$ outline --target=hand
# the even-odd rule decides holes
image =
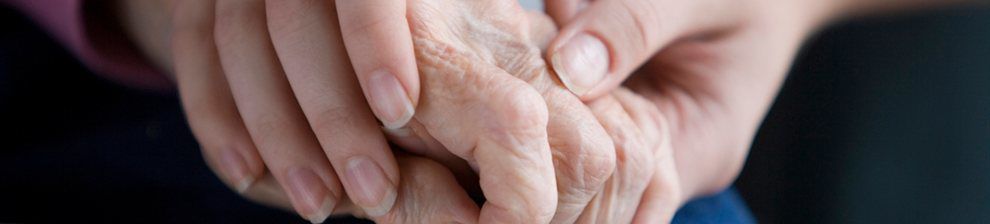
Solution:
[[[673,211],[679,201],[679,187],[670,154],[670,147],[663,147],[663,118],[652,103],[627,91],[618,91],[615,96],[591,103],[591,109],[587,108],[550,76],[540,56],[539,46],[554,32],[546,18],[525,13],[512,1],[467,2],[466,1],[410,1],[410,21],[424,90],[419,110],[410,124],[410,129],[392,132],[392,139],[412,152],[446,161],[463,158],[479,172],[481,187],[488,201],[480,213],[482,222],[542,222],[567,223],[576,221],[587,222],[630,222],[643,196],[665,199]],[[544,172],[547,163],[544,142],[548,140],[556,178],[549,178]],[[556,179],[558,194],[548,196],[548,190]],[[455,171],[468,169],[463,166],[452,166]],[[644,195],[647,186],[655,189]]]
[[[801,42],[826,16],[829,7],[814,7],[782,1],[748,1],[744,3],[718,1],[600,0],[590,3],[583,1],[556,1],[548,6],[548,12],[565,27],[552,45],[549,55],[555,60],[554,67],[560,76],[572,91],[582,94],[585,99],[593,100],[622,83],[648,99],[658,108],[667,122],[676,168],[659,170],[677,170],[681,200],[656,196],[661,187],[650,186],[638,208],[635,223],[655,223],[669,220],[678,206],[686,200],[722,190],[734,180],[740,169],[756,130],[778,89]],[[591,65],[599,67],[579,69],[577,65]],[[578,50],[569,48],[585,45]],[[599,61],[594,64],[581,60]],[[594,71],[598,74],[580,71]]]
[[[723,37],[727,34],[754,28],[754,20],[772,15],[784,16],[775,21],[767,22],[806,33],[832,16],[838,1],[791,1],[757,0],[738,1],[716,0],[682,1],[658,0],[562,0],[547,2],[547,11],[562,28],[560,35],[555,38],[550,46],[548,55],[558,76],[568,88],[586,100],[602,95],[619,85],[640,66],[660,52],[691,39]]]
[[[259,179],[262,179],[256,182],[257,183],[256,187],[261,188],[269,189],[268,187],[274,186],[276,188],[278,187],[274,185],[267,185],[264,183],[272,183],[270,176],[266,176]],[[650,73],[652,72],[648,70],[654,70],[663,71],[666,69],[645,69],[640,71],[641,74]],[[640,90],[648,90],[652,88],[659,87],[663,86],[661,85],[657,85],[655,86],[646,86],[650,88],[642,87],[636,89]],[[665,67],[670,70],[670,67],[678,67],[676,66],[650,66],[653,67]],[[655,94],[651,97],[659,98],[663,98],[665,96],[656,96],[659,94]],[[398,77],[401,80],[399,81],[404,80],[402,76]],[[638,78],[634,78],[634,80],[643,80]],[[417,95],[415,94],[410,98],[413,98]],[[402,197],[398,197],[401,199],[397,199],[401,201],[402,201]],[[346,204],[348,202],[341,202],[342,204]],[[364,88],[364,90],[368,90],[370,88]],[[378,109],[372,109],[378,112]],[[388,122],[384,121],[383,122],[387,124]],[[403,82],[404,85],[407,82]],[[618,169],[621,169],[621,165],[620,163],[620,168]],[[645,194],[649,196],[649,193]],[[718,125],[712,125],[715,126],[720,126]],[[692,135],[690,134],[684,134],[687,135]],[[415,91],[413,90],[408,90],[411,91]],[[563,1],[561,2],[565,2],[567,1]],[[676,41],[674,42],[678,42],[680,41]],[[670,98],[672,97],[668,97],[666,98]],[[398,185],[402,185],[401,183]],[[350,45],[347,46],[350,47]],[[216,167],[215,164],[214,167]],[[675,44],[670,44],[673,45]],[[655,63],[650,63],[653,64]],[[267,181],[264,180],[269,180]],[[649,192],[651,191],[646,191]]]
[[[519,64],[509,70],[516,70],[515,74],[527,75],[524,71],[534,71],[541,72],[538,74],[527,74],[534,76],[534,84],[540,84],[547,90],[542,94],[556,94],[551,96],[558,97],[564,102],[569,102],[563,100],[569,100],[570,103],[578,105],[577,107],[563,107],[567,104],[555,104],[557,109],[553,109],[562,112],[560,116],[555,116],[557,121],[563,121],[561,122],[554,122],[550,125],[555,125],[559,127],[560,133],[570,134],[573,133],[577,133],[576,137],[568,137],[572,139],[576,139],[575,141],[567,140],[568,136],[564,134],[564,138],[558,137],[562,143],[570,144],[574,144],[574,147],[569,151],[565,151],[561,149],[568,149],[565,147],[556,147],[557,152],[562,152],[560,156],[566,156],[578,159],[559,160],[559,163],[565,163],[560,167],[570,168],[569,170],[557,171],[561,173],[567,173],[567,175],[558,175],[558,178],[566,180],[569,178],[576,180],[569,183],[572,183],[560,189],[571,190],[564,194],[568,198],[578,198],[573,195],[585,197],[584,202],[580,202],[576,203],[572,202],[570,203],[577,206],[571,206],[572,209],[576,209],[571,216],[576,217],[583,208],[585,202],[590,201],[592,196],[596,193],[605,180],[607,175],[610,175],[612,167],[611,163],[614,162],[607,156],[612,156],[611,145],[608,145],[608,137],[602,129],[594,122],[594,118],[588,110],[580,106],[580,102],[560,87],[553,88],[549,88],[546,86],[555,86],[551,79],[547,79],[551,76],[546,76],[546,71],[541,60],[539,62],[539,51],[530,44],[525,44],[528,40],[517,38],[519,36],[509,36],[512,37],[516,37],[516,42],[504,42],[500,43],[496,42],[497,44],[514,43],[523,43],[523,44],[515,46],[515,49],[521,49],[523,53],[530,53],[523,56],[530,56],[523,59],[521,62],[528,62],[525,64]],[[442,94],[435,94],[442,96],[448,96],[455,95],[450,92],[441,92],[451,90],[459,84],[463,86],[470,86],[470,84],[480,84],[479,86],[483,87],[487,84],[500,85],[507,85],[505,89],[488,87],[490,90],[495,92],[479,92],[482,94],[474,95],[465,95],[463,99],[472,99],[469,97],[477,97],[477,99],[490,99],[494,96],[496,100],[503,97],[503,101],[497,101],[477,100],[474,102],[488,102],[489,108],[484,109],[492,109],[493,113],[498,113],[506,111],[504,108],[508,108],[508,112],[506,112],[510,116],[498,117],[481,117],[481,120],[490,120],[494,123],[500,125],[508,124],[500,121],[517,121],[513,118],[521,118],[531,115],[531,113],[515,113],[519,111],[511,111],[514,110],[519,110],[538,109],[535,111],[539,111],[539,105],[536,107],[529,107],[530,105],[523,104],[522,107],[513,108],[512,106],[508,107],[504,105],[520,105],[516,99],[524,99],[521,101],[528,101],[533,102],[533,99],[539,99],[539,93],[537,93],[533,90],[527,90],[523,88],[529,88],[524,82],[518,81],[513,81],[514,79],[495,80],[487,83],[483,82],[477,83],[449,83],[452,79],[430,79],[437,82],[448,82],[446,86],[450,86],[452,87],[437,88],[438,93],[446,93],[446,95]],[[513,158],[510,153],[510,156],[502,155],[489,155],[479,160],[491,159],[497,159],[504,156],[510,160],[499,160],[502,161],[509,161],[508,163],[480,161],[476,163],[481,170],[485,170],[486,167],[499,166],[508,167],[512,169],[502,168],[505,170],[517,169],[515,173],[519,174],[519,170],[528,171],[531,169],[523,169],[528,167],[526,163],[521,166],[507,166],[504,164],[511,164]],[[522,216],[529,215],[529,210],[521,209],[514,209],[502,214],[498,213],[499,210],[493,210],[497,213],[486,217],[505,217],[500,215],[507,215],[507,216],[523,214]],[[529,129],[531,124],[527,124],[526,119],[522,119],[523,121],[520,127],[523,133],[528,132],[524,130],[534,130],[538,133],[541,132],[545,132],[546,128],[539,125],[541,122],[537,121],[533,127],[539,127],[536,129]],[[423,113],[423,116],[416,116],[427,120],[434,119],[441,122],[446,121],[456,121],[451,117],[444,118],[436,116],[436,113]],[[279,201],[277,188],[275,188],[274,193],[270,193],[274,191],[260,191],[267,194],[261,194],[262,197],[267,196],[276,195],[272,198],[262,198],[259,200],[275,201]],[[488,192],[495,194],[521,188],[530,187],[525,185],[513,188],[513,187],[491,190],[490,187]],[[593,147],[586,147],[590,144],[581,145],[581,143],[591,140],[599,140],[605,139],[606,144],[598,145],[590,145]],[[516,57],[506,57],[509,58],[495,63],[502,65],[509,65],[517,59]],[[376,217],[371,217],[377,220],[389,220],[388,217],[392,217],[396,210],[393,210],[392,213],[387,213],[384,215]],[[512,195],[508,195],[508,197],[489,197],[494,199],[489,202],[500,201],[504,201],[511,199]],[[484,151],[485,147],[496,145],[491,142],[481,144],[476,151]],[[606,149],[600,151],[606,156],[604,160],[599,156],[590,153],[596,153],[591,149]],[[448,106],[455,107],[461,106],[470,108],[473,104],[448,104]],[[512,136],[519,134],[511,130],[513,125],[509,125],[510,127],[505,136]],[[538,198],[534,198],[520,197],[515,200],[526,200],[539,202]],[[552,205],[550,208],[550,212],[541,216],[546,219],[550,218],[548,214],[552,214]],[[589,171],[593,171],[592,175],[602,175],[589,177],[585,175],[590,173],[582,169],[586,169]],[[263,181],[261,186],[271,186],[270,181]],[[501,131],[506,131],[506,129],[498,130],[502,126],[495,129],[492,129],[496,134]],[[590,161],[593,162],[598,162],[590,165],[585,165],[586,161]],[[584,190],[579,192],[581,194],[575,194],[573,189]],[[528,218],[538,219],[541,218],[538,213],[537,216],[532,216]],[[538,139],[534,141],[538,144],[546,141]],[[545,195],[554,196],[557,194],[547,193],[537,195]],[[517,92],[513,90],[523,90],[519,92],[524,95],[515,95]],[[532,144],[530,143],[525,143],[524,139],[520,138],[518,139],[525,144]],[[522,149],[526,149],[526,146],[522,146],[514,150]],[[539,178],[543,180],[553,180],[553,178]],[[570,113],[570,111],[565,111],[566,108],[577,112]],[[466,158],[474,158],[473,155],[467,155]],[[438,100],[434,102],[450,102],[448,101]],[[491,115],[491,113],[481,113],[481,115]],[[486,72],[474,73],[477,74],[489,74]],[[590,158],[582,158],[580,157],[591,155]],[[347,203],[340,203],[337,205],[344,206]],[[248,194],[249,197],[255,196],[257,194]],[[541,81],[535,82],[536,78],[540,78]],[[455,125],[447,125],[450,127],[458,127]],[[548,170],[547,166],[543,166],[544,170]],[[510,175],[505,175],[502,177],[513,177]],[[457,196],[455,192],[451,192],[450,194]],[[553,190],[553,186],[551,184],[549,189]],[[469,121],[478,121],[478,119],[468,120]],[[495,171],[501,167],[494,167]],[[552,203],[554,202],[551,200],[544,200]],[[424,102],[433,102],[435,101],[428,100]],[[518,117],[512,117],[516,115],[523,115]],[[446,127],[448,126],[441,125],[438,127]],[[180,33],[176,33],[178,39]],[[517,48],[522,45],[525,48]],[[423,110],[429,110],[430,106]],[[584,179],[588,179],[592,181],[584,181]],[[526,183],[525,181],[521,181],[518,183]],[[361,215],[359,210],[356,214]],[[180,76],[180,83],[182,80],[182,76]],[[501,82],[509,83],[507,84],[501,84]],[[530,93],[528,97],[524,94]],[[421,205],[419,207],[430,207]],[[498,177],[495,174],[490,176]],[[495,47],[500,45],[490,45]],[[580,171],[578,172],[568,172],[570,171]],[[264,189],[274,189],[269,187]],[[522,28],[527,26],[518,26]],[[423,203],[424,205],[428,205],[428,203]],[[342,211],[346,211],[346,209],[341,209]],[[401,209],[397,211],[406,211]],[[462,214],[471,214],[470,212]],[[512,203],[508,203],[506,204],[513,205]],[[510,66],[502,66],[506,68]],[[482,129],[480,130],[484,131],[487,129]],[[573,165],[566,163],[574,163]],[[529,204],[537,204],[532,202]],[[469,7],[461,7],[464,8],[471,8]],[[461,124],[468,124],[466,122]],[[468,138],[461,138],[466,139],[471,140]],[[639,186],[646,186],[642,184]],[[269,178],[265,180],[271,180]],[[527,61],[525,59],[531,60]],[[533,67],[535,65],[538,67]],[[592,142],[593,144],[597,142]]]
[[[364,98],[359,84],[366,84],[364,91],[387,127],[400,126],[411,117],[418,90],[410,38],[390,32],[395,39],[374,39],[382,29],[401,29],[405,22],[368,23],[395,7],[382,7],[380,12],[352,16],[339,25],[354,32],[340,33],[334,2],[311,0],[272,1],[196,0],[177,0],[173,2],[173,52],[179,90],[191,126],[211,167],[231,186],[248,197],[259,198],[258,182],[265,178],[266,169],[286,193],[296,211],[311,221],[320,222],[345,201],[342,197],[346,195],[372,217],[387,214],[396,200],[400,174],[394,157]],[[342,1],[341,14],[353,13],[353,9],[370,10],[377,1]],[[346,56],[345,46],[354,53],[356,74]],[[373,44],[386,44],[389,50],[365,49]]]
[[[181,2],[176,4],[176,22],[174,47],[180,91],[189,114],[192,127],[204,146],[204,153],[211,162],[212,167],[218,168],[221,174],[230,174],[226,170],[229,160],[221,160],[232,157],[245,156],[247,160],[253,159],[257,160],[251,142],[244,143],[247,138],[259,136],[252,142],[259,145],[272,141],[263,138],[270,137],[290,138],[282,143],[307,144],[306,139],[293,138],[293,133],[278,135],[263,134],[274,130],[263,128],[252,129],[252,118],[268,113],[266,110],[285,108],[291,112],[294,105],[271,106],[257,105],[266,102],[276,104],[293,103],[293,95],[284,92],[290,87],[296,93],[294,97],[302,103],[303,115],[308,111],[306,102],[314,102],[316,107],[321,106],[310,93],[299,89],[315,89],[317,93],[331,89],[347,93],[348,87],[336,85],[346,84],[349,76],[331,75],[332,81],[325,81],[326,77],[315,76],[308,77],[306,72],[319,73],[326,71],[330,74],[347,74],[347,65],[333,59],[332,55],[340,55],[341,49],[319,40],[319,37],[334,37],[333,29],[324,29],[320,25],[334,24],[331,18],[318,18],[331,13],[298,13],[302,15],[317,15],[311,20],[304,20],[299,24],[293,24],[278,26],[272,25],[272,34],[274,49],[267,49],[265,35],[259,36],[253,33],[264,33],[266,21],[257,21],[259,17],[251,17],[261,10],[256,4],[230,5],[232,11],[223,10],[225,2],[218,2],[217,7],[218,26],[214,28],[210,19],[211,3],[198,3]],[[333,172],[328,172],[301,184],[285,180],[279,177],[286,169],[281,165],[309,165],[319,168],[312,171],[320,172],[320,156],[311,155],[314,150],[292,151],[288,153],[270,152],[262,146],[259,151],[275,180],[285,186],[291,203],[301,215],[313,221],[318,221],[325,218],[329,211],[335,211],[334,207],[344,206],[347,202],[335,200],[342,194],[334,182]],[[249,198],[284,206],[278,186],[274,188],[270,176],[262,176],[257,179],[257,188],[244,186],[243,173],[237,173],[241,167],[235,167],[233,175],[224,175],[227,182],[242,189]],[[318,24],[315,29],[309,29],[307,33],[315,33],[314,37],[296,33],[293,34],[313,38],[302,41],[280,41],[282,37],[278,29],[290,29],[303,24]],[[305,117],[309,122],[323,124],[320,120],[356,122],[345,118],[347,114],[321,114]],[[284,51],[294,52],[285,57],[297,56],[326,63],[302,63],[307,60],[287,60],[282,55]],[[346,133],[337,133],[341,136],[329,135],[325,138],[338,138],[335,140],[362,139]],[[287,122],[271,122],[270,124],[306,126],[298,121],[302,119],[294,115],[295,119]],[[233,141],[249,146],[246,148],[234,148],[216,147],[229,145],[219,141]],[[259,91],[248,87],[257,86],[264,86],[287,82],[271,90]],[[371,210],[371,212],[382,212],[377,214],[370,214],[372,218],[393,217],[393,213]],[[506,104],[515,104],[511,97],[503,99],[502,104],[491,104],[500,107]],[[265,71],[269,74],[254,74],[263,81],[253,80],[245,74],[252,74]],[[286,80],[279,80],[280,72],[278,67],[284,67]],[[226,80],[231,80],[231,89],[233,96],[226,92]],[[291,9],[300,10],[313,9],[318,10],[324,7],[300,7]],[[546,127],[538,127],[541,122],[537,121],[537,133],[545,132]],[[493,166],[498,163],[478,162],[483,167]],[[352,107],[345,102],[335,106],[347,109]],[[527,170],[527,166],[512,167],[518,172]],[[240,122],[239,116],[245,116],[246,129]],[[291,43],[306,43],[311,45],[294,47]],[[490,192],[509,192],[513,188],[505,188],[500,191],[494,190]],[[285,17],[268,15],[273,21]],[[278,156],[293,156],[292,158],[279,160]],[[306,130],[296,132],[306,138]],[[541,168],[546,171],[551,171],[551,167],[547,165]],[[537,144],[546,144],[546,140],[536,140]],[[329,193],[320,186],[328,185]],[[553,197],[553,193],[537,194]],[[532,200],[532,198],[516,198],[516,200]],[[225,54],[224,48],[234,52]],[[217,38],[211,36],[216,29]],[[386,192],[378,196],[391,196]],[[590,159],[601,160],[597,155]],[[271,59],[276,54],[280,60]],[[237,53],[245,49],[252,51]],[[251,57],[238,57],[242,55],[251,55]],[[353,198],[354,192],[347,192]],[[238,88],[250,88],[246,90],[238,90]],[[306,189],[317,185],[316,189]],[[318,125],[325,128],[331,125]],[[214,47],[213,41],[220,45]],[[238,97],[239,93],[247,97]],[[523,126],[528,126],[527,122],[523,122]],[[226,47],[222,44],[235,45]],[[300,79],[295,74],[302,74]],[[251,46],[240,46],[245,43]],[[250,68],[258,65],[261,68]],[[485,158],[496,158],[494,155]],[[345,71],[334,70],[343,68]],[[257,93],[272,93],[267,95]],[[552,183],[548,188],[553,189]],[[219,52],[212,51],[219,48]],[[526,84],[516,81],[520,85]],[[313,87],[325,85],[321,88]],[[553,178],[539,178],[544,180]],[[496,94],[496,96],[509,94]],[[261,112],[250,112],[254,110]],[[323,140],[318,141],[325,144]]]

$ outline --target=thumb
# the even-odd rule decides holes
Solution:
[[[584,100],[591,100],[608,92],[622,83],[628,75],[658,51],[671,42],[692,32],[701,31],[713,27],[713,17],[720,16],[718,12],[709,12],[711,7],[720,7],[725,4],[700,3],[712,0],[686,1],[654,0],[598,0],[590,3],[584,10],[568,20],[548,50],[548,56],[558,77],[565,86]]]
[[[565,24],[573,18],[577,13],[581,11],[588,6],[591,0],[548,0],[544,1],[546,14],[550,16],[553,20],[559,24]]]

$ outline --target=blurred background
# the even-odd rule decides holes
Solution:
[[[737,185],[758,220],[768,223],[990,223],[990,9],[953,8],[916,14],[851,21],[833,26],[808,42],[759,132],[746,165]]]
[[[893,17],[859,19],[832,26],[810,40],[802,52],[776,102],[760,130],[737,187],[760,223],[990,223],[990,13],[988,9],[955,8]],[[177,98],[173,94],[143,92],[114,84],[86,71],[79,62],[26,18],[11,9],[0,7],[0,131],[7,133],[0,135],[0,222],[42,222],[82,220],[89,222],[131,222],[139,220],[156,220],[164,222],[270,222],[303,221],[290,214],[253,205],[226,189],[205,166],[183,117]]]

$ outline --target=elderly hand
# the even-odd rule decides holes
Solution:
[[[546,71],[537,43],[546,42],[553,33],[546,20],[523,13],[514,2],[492,1],[490,2],[413,1],[408,4],[419,62],[424,73],[424,103],[409,129],[391,129],[392,138],[412,151],[439,160],[463,176],[472,176],[460,160],[465,159],[481,172],[481,185],[490,201],[481,217],[486,219],[505,219],[509,221],[543,221],[552,219],[553,222],[631,220],[639,208],[642,220],[667,219],[685,198],[719,187],[698,180],[731,179],[735,172],[722,172],[705,164],[740,164],[743,153],[719,154],[706,151],[693,141],[706,142],[707,128],[735,127],[732,119],[714,116],[683,116],[678,109],[704,109],[718,104],[696,102],[704,106],[693,105],[692,99],[654,92],[668,82],[639,82],[636,89],[655,100],[656,105],[625,91],[610,93],[608,98],[589,102],[590,110],[563,89]],[[238,115],[244,115],[233,103],[224,73],[244,65],[281,65],[292,89],[321,88],[330,99],[348,99],[330,117],[315,116],[315,119],[368,127],[367,109],[361,115],[362,101],[352,97],[358,94],[339,28],[335,26],[333,5],[323,1],[288,2],[268,7],[271,19],[260,24],[277,28],[264,28],[272,33],[274,51],[252,55],[286,57],[293,60],[238,62],[252,58],[229,56],[231,69],[221,66],[211,23],[195,23],[213,18],[212,3],[202,1],[176,3],[176,62],[180,87],[192,126],[204,146],[204,154],[229,184],[242,190],[249,198],[284,206],[290,202],[305,217],[318,222],[331,212],[352,213],[382,221],[473,220],[472,205],[450,210],[436,204],[464,202],[466,198],[455,184],[419,189],[423,182],[408,179],[389,184],[398,188],[393,195],[369,193],[360,196],[378,202],[395,196],[400,202],[393,212],[373,206],[351,206],[327,165],[319,165],[320,157],[309,153],[269,153],[273,156],[303,161],[278,164],[326,167],[315,182],[281,188],[276,180],[283,167],[265,160],[271,173],[262,176],[263,169],[253,141]],[[718,174],[714,179],[711,176],[679,174],[690,181],[681,181],[670,155],[670,147],[660,136],[675,134],[687,139],[675,138],[672,144],[684,149],[677,159],[701,152],[704,158],[679,159],[683,172],[706,171]],[[354,142],[360,132],[374,136],[374,132],[323,128],[328,144],[343,141],[345,146],[376,141]],[[430,173],[412,174],[448,178],[446,173],[422,162],[412,162],[407,167],[428,167],[423,169],[408,168]],[[246,188],[238,169],[228,165],[244,158],[253,184]],[[701,128],[675,128],[672,132],[664,124],[665,117],[674,116],[671,123],[699,123]],[[724,131],[721,135],[736,136],[728,139],[747,139],[743,131]],[[448,197],[417,200],[430,192],[445,192]],[[333,74],[322,78],[292,78],[294,74]],[[430,210],[434,216],[410,216],[411,212]],[[291,134],[259,135],[263,138],[288,138]],[[258,23],[223,23],[237,27]],[[313,105],[327,104],[316,100],[305,100]],[[294,96],[303,103],[307,93]],[[243,42],[219,41],[221,44],[243,44]],[[684,86],[685,92],[703,89]],[[659,104],[666,113],[654,112]],[[246,75],[266,69],[244,71]],[[728,161],[728,163],[708,163],[703,161]],[[645,69],[640,73],[660,74]],[[292,13],[293,18],[278,13]],[[709,190],[692,190],[708,186]],[[263,128],[254,132],[273,131]],[[231,38],[251,35],[230,35]]]
[[[545,17],[533,24],[514,2],[482,2],[450,4],[442,1],[413,1],[410,5],[412,27],[425,90],[420,111],[408,129],[391,130],[394,138],[414,151],[457,167],[458,161],[449,152],[466,160],[480,171],[481,186],[489,200],[480,215],[483,220],[522,221],[543,221],[568,222],[576,220],[629,220],[656,164],[649,162],[664,154],[656,140],[648,141],[646,133],[659,133],[656,118],[645,119],[657,113],[643,112],[637,117],[615,105],[636,105],[630,96],[603,101],[588,109],[550,77],[535,42],[545,42],[552,32]],[[238,129],[237,109],[258,103],[251,100],[231,106],[224,79],[236,80],[228,69],[247,74],[269,71],[276,74],[256,77],[278,78],[279,62],[262,57],[224,56],[223,46],[214,46],[211,29],[228,36],[237,42],[219,38],[217,42],[252,49],[250,42],[263,47],[248,55],[291,57],[280,62],[294,90],[300,87],[339,91],[354,90],[353,86],[338,86],[351,80],[347,60],[341,60],[343,52],[334,22],[333,5],[323,1],[309,1],[304,4],[289,3],[269,7],[271,29],[243,17],[226,18],[225,28],[211,28],[212,23],[194,23],[212,12],[209,2],[181,3],[176,5],[175,55],[180,86],[193,128],[204,145],[204,154],[214,162],[220,153],[220,164],[210,163],[224,173],[224,150],[238,150],[243,148],[210,147],[210,141],[248,139],[250,131]],[[293,185],[291,178],[286,188],[291,204],[304,216],[313,221],[322,220],[331,210],[337,213],[351,213],[381,221],[468,221],[477,215],[464,203],[466,196],[450,184],[421,189],[423,181],[405,179],[393,185],[402,188],[392,195],[357,192],[361,197],[381,200],[396,197],[400,205],[394,209],[355,209],[335,186],[333,177],[326,178],[310,179],[308,185]],[[265,159],[273,175],[260,176],[252,187],[242,189],[249,198],[286,207],[286,197],[277,183],[286,186],[285,180],[279,180],[280,167]],[[264,38],[254,42],[240,39],[254,36],[256,29],[272,30],[274,52],[265,49]],[[275,151],[270,156],[289,156],[307,163],[278,163],[297,166],[321,159],[305,153]],[[409,169],[434,173],[414,174],[444,179],[445,173],[421,162],[408,164]],[[216,116],[198,119],[191,115],[201,112],[232,111],[234,116]],[[360,138],[351,133],[336,132],[323,136],[337,141]],[[333,113],[331,117],[313,117],[318,120],[358,122],[345,119],[351,113]],[[333,73],[329,76],[294,79],[293,74]],[[444,197],[423,199],[419,196],[445,191]],[[410,211],[435,211],[429,216],[410,216]],[[434,205],[451,203],[463,209],[441,209]],[[240,66],[261,66],[268,69],[239,70]],[[299,12],[290,20],[279,12]],[[345,110],[360,110],[360,103],[343,103],[357,107]],[[317,102],[300,98],[310,93],[295,95],[302,102]],[[243,90],[244,94],[262,94],[266,92]],[[228,183],[240,184],[236,178],[227,177]],[[231,136],[211,136],[210,133],[235,134]],[[323,184],[329,186],[330,192],[320,190]],[[263,137],[294,137],[290,134]],[[278,108],[254,107],[265,111]],[[676,192],[675,188],[663,188],[667,192]],[[483,17],[490,12],[501,16]],[[253,132],[277,131],[269,128]],[[451,18],[444,21],[428,18]],[[325,62],[301,63],[310,60]]]
[[[537,223],[551,221],[555,223],[584,222],[630,222],[644,196],[665,201],[670,215],[681,201],[669,143],[663,136],[667,133],[664,118],[653,104],[628,91],[617,91],[609,97],[584,105],[549,74],[538,47],[554,34],[546,16],[525,13],[514,1],[478,1],[416,0],[409,2],[410,21],[423,87],[420,106],[407,131],[392,132],[392,139],[412,152],[445,161],[465,160],[479,172],[481,189],[488,200],[480,212],[482,222]],[[455,172],[467,169],[452,166]],[[553,173],[548,175],[551,164]]]

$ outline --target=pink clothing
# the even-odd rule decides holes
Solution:
[[[118,28],[119,24],[106,24],[109,22],[99,20],[110,16],[97,14],[82,0],[0,0],[0,2],[12,6],[31,18],[65,46],[91,70],[112,80],[134,87],[158,91],[165,91],[173,89],[173,83],[158,70],[154,68]]]

